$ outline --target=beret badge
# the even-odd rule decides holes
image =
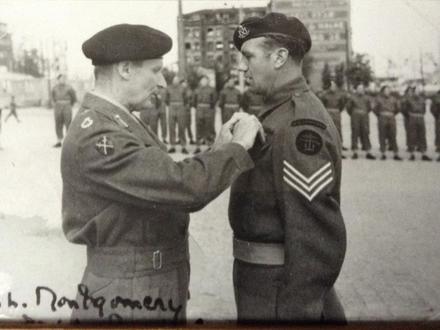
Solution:
[[[249,34],[250,33],[249,29],[243,26],[244,25],[239,25],[238,28],[238,36],[241,40],[242,39],[246,38]]]

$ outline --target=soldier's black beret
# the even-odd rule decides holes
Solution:
[[[82,50],[85,56],[91,59],[93,65],[103,65],[115,63],[123,61],[137,61],[149,59],[160,58],[172,48],[172,39],[165,33],[144,25],[119,24],[107,28],[97,33],[83,43]]]
[[[289,39],[303,50],[303,54],[305,54],[310,50],[312,43],[310,35],[307,29],[301,21],[295,17],[288,17],[283,14],[277,13],[270,13],[261,18],[259,17],[250,17],[244,20],[235,30],[233,38],[234,44],[239,51],[245,41],[255,38],[273,35],[281,35]]]

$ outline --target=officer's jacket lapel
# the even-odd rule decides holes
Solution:
[[[145,145],[151,145],[160,147],[162,149],[166,148],[157,138],[153,132],[152,132],[139,121],[126,111],[106,100],[90,93],[87,93],[84,98],[82,106],[86,109],[93,109],[112,120],[120,126],[135,135],[143,141]]]

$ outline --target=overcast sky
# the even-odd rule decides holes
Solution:
[[[173,37],[174,45],[172,50],[165,58],[165,63],[169,64],[177,60],[177,0],[140,0],[136,1],[78,0],[71,1],[59,0],[0,0],[0,22],[7,23],[16,43],[24,37],[38,47],[43,42],[48,42],[52,39],[66,40],[68,44],[68,61],[70,74],[76,72],[83,76],[91,72],[90,62],[82,56],[81,47],[82,42],[99,30],[114,24],[125,23],[146,24],[164,31]],[[418,63],[419,53],[433,53],[435,62],[440,62],[440,0],[352,0],[352,17],[353,47],[355,52],[369,53],[372,57],[375,70],[380,75],[386,73],[389,58],[398,65],[403,65],[408,58],[407,66],[414,66]],[[201,9],[246,6],[265,6],[268,0],[216,0],[212,1],[200,0],[183,0],[183,13]],[[429,68],[430,57],[425,55],[425,65]]]

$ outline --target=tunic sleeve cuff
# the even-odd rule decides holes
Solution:
[[[231,142],[221,147],[231,152],[234,159],[239,169],[244,172],[245,171],[252,169],[254,166],[254,162],[245,148],[239,144],[234,142]]]

